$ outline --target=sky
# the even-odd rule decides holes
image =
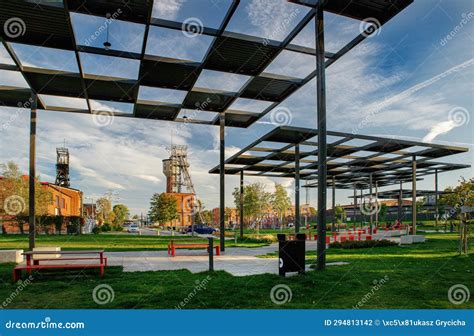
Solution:
[[[474,107],[474,4],[471,0],[416,0],[413,4],[326,70],[328,130],[408,139],[469,147],[470,152],[446,158],[441,161],[474,165],[473,143]],[[109,192],[114,194],[114,203],[125,203],[133,214],[147,213],[152,194],[165,191],[165,177],[162,171],[162,160],[169,156],[167,148],[171,144],[188,145],[191,176],[198,195],[208,210],[217,207],[219,198],[218,175],[209,175],[208,171],[219,163],[218,127],[129,118],[101,118],[93,115],[46,111],[38,111],[37,142],[37,170],[42,180],[54,182],[56,153],[55,148],[66,144],[70,152],[71,186],[85,192],[85,202],[91,202]],[[306,13],[307,8],[281,1],[248,0],[241,2],[227,30],[273,40],[282,41]],[[316,128],[316,85],[314,79],[287,99],[276,109],[247,129],[226,128],[226,158],[277,126],[275,122],[282,113],[287,125]],[[28,167],[29,113],[27,109],[0,107],[0,163],[15,161],[26,174]],[[146,49],[147,54],[201,62],[213,37],[201,35],[188,36],[182,32],[152,27]],[[202,22],[205,27],[218,28],[231,0],[190,1],[182,0],[155,1],[153,17],[182,22]],[[47,67],[70,72],[78,72],[74,52],[53,53],[50,49],[11,44],[24,66]],[[96,56],[81,53],[85,73],[137,79],[139,68],[138,61]],[[326,51],[336,52],[359,33],[361,22],[325,13]],[[143,41],[144,26],[121,21],[119,17],[109,25],[109,39],[113,49],[140,52]],[[314,57],[288,52],[282,52],[264,72],[302,78],[315,69]],[[107,35],[103,32],[105,18],[73,14],[72,21],[78,44],[101,47]],[[195,87],[238,91],[249,77],[203,70]],[[182,93],[171,90],[140,87],[139,99],[180,104],[184,98]],[[461,176],[469,178],[474,176],[472,168],[439,175],[440,189],[456,184]],[[85,108],[87,103],[83,99],[63,98],[42,95],[48,106],[64,105],[76,108]],[[94,110],[118,111],[126,115],[133,111],[131,104],[91,101]],[[247,177],[245,183],[263,182],[271,192],[275,182],[282,183],[293,198],[294,180]],[[314,48],[314,22],[310,22],[291,43]],[[0,70],[0,85],[27,87],[23,78],[14,72]],[[238,99],[231,108],[259,112],[267,107],[269,103]],[[226,206],[233,206],[232,190],[240,183],[237,176],[226,176]],[[336,190],[336,203],[349,204],[352,191]],[[302,201],[317,205],[316,188],[302,194]],[[433,189],[434,177],[428,176],[418,183],[418,189]],[[0,63],[13,63],[2,46],[0,50]],[[203,111],[196,117],[211,121],[216,113]],[[96,31],[101,31],[95,39],[90,38]],[[183,111],[179,117],[191,112]]]

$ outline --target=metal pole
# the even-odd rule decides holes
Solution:
[[[372,234],[373,219],[372,202],[372,191],[373,193],[372,186],[373,182],[372,181],[372,173],[370,173],[369,176],[369,195],[370,193],[369,199],[370,203],[369,208],[370,209],[369,216],[369,233]]]
[[[361,187],[360,192],[360,201],[361,205],[360,218],[360,224],[361,228],[362,228],[364,220],[364,215],[362,211],[363,203],[362,205],[363,190]]]
[[[354,228],[356,225],[357,216],[356,218],[357,205],[357,188],[355,184],[354,186],[353,194],[354,198],[354,203],[353,212],[353,216]]]
[[[438,223],[439,210],[438,207],[438,170],[436,167],[435,172],[435,225],[437,231]]]
[[[35,163],[36,141],[36,134],[37,112],[37,97],[36,93],[32,93],[31,100],[30,127],[30,136],[29,159],[29,250],[32,251],[35,246],[35,180],[36,170]]]
[[[209,271],[213,271],[214,270],[213,255],[213,237],[209,237],[208,239],[209,249],[209,253],[208,251],[209,257]]]
[[[402,187],[403,183],[401,179],[400,182],[400,188],[399,192],[398,207],[398,220],[400,224],[402,221],[402,202],[403,200],[402,189],[403,191]]]
[[[225,113],[221,112],[219,116],[220,126],[220,206],[219,211],[220,233],[220,248],[223,253],[225,250],[225,163],[224,165],[225,157]]]
[[[244,236],[244,172],[243,169],[240,173],[240,216],[240,237],[243,238]]]
[[[332,179],[332,202],[333,218],[331,230],[333,232],[335,232],[336,219],[335,206],[335,176],[333,176]]]
[[[416,204],[416,193],[417,195],[416,188],[416,157],[414,154],[412,162],[412,215],[413,235],[417,234],[416,233],[416,219],[417,215]]]
[[[299,233],[300,229],[300,164],[299,159],[300,153],[299,148],[299,144],[296,144],[295,147],[295,233]]]
[[[326,265],[326,251],[325,247],[326,241],[326,221],[327,171],[326,163],[327,157],[327,148],[326,143],[327,139],[326,116],[326,99],[325,76],[325,56],[324,33],[324,19],[323,2],[319,1],[317,5],[315,18],[316,60],[317,82],[317,122],[318,134],[317,138],[318,144],[318,221],[317,261],[317,270],[324,270]]]
[[[378,182],[376,179],[375,184],[375,211],[376,209],[375,216],[375,223],[376,229],[378,226],[379,217],[378,200]]]

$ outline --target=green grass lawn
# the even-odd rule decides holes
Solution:
[[[371,296],[361,308],[474,308],[474,300],[456,306],[448,300],[448,290],[453,285],[462,284],[474,291],[474,252],[472,246],[470,256],[458,256],[456,252],[456,234],[427,234],[427,243],[400,247],[381,247],[357,250],[330,249],[327,256],[328,262],[345,261],[351,264],[342,266],[328,266],[327,271],[311,271],[304,275],[282,278],[276,275],[265,274],[256,276],[236,277],[222,271],[193,274],[185,270],[125,273],[120,267],[109,267],[104,278],[100,279],[95,271],[82,272],[60,272],[34,273],[34,280],[18,293],[7,308],[174,308],[187,299],[184,308],[351,308],[367,296]],[[3,283],[0,287],[0,300],[4,300],[17,290],[18,284],[11,284],[12,264],[1,264],[0,269],[0,278]],[[110,285],[115,293],[113,302],[103,305],[97,305],[92,298],[93,289],[100,284]],[[275,305],[270,298],[270,290],[281,283],[291,287],[292,300],[282,305]],[[384,284],[374,291],[374,281],[386,279]],[[314,251],[307,251],[307,262],[314,261]],[[206,280],[206,288],[195,289]]]
[[[143,236],[123,234],[89,234],[87,235],[38,235],[36,241],[36,246],[58,246],[65,250],[103,249],[106,251],[133,251],[156,250],[166,250],[168,243],[171,239],[176,240],[184,240],[200,242],[207,242],[207,239],[188,236]],[[0,235],[0,249],[28,249],[28,235]],[[251,241],[243,241],[236,243],[232,240],[226,240],[226,246],[234,247],[236,246],[247,247],[254,247],[263,246],[267,244]],[[219,240],[215,239],[215,244],[218,244]]]

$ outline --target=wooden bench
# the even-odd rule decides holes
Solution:
[[[168,245],[168,255],[172,254],[170,256],[174,257],[176,253],[176,249],[180,249],[201,248],[205,248],[209,253],[209,244],[207,243],[175,243],[172,239]],[[217,245],[213,247],[216,249],[216,255],[219,256],[220,254],[220,247],[221,246]]]
[[[107,258],[103,256],[104,252],[103,250],[87,250],[85,251],[31,251],[23,253],[26,258],[26,264],[18,265],[13,269],[13,281],[16,282],[21,278],[21,272],[25,269],[30,275],[33,270],[50,269],[77,269],[100,268],[100,276],[104,276],[104,270],[107,265]],[[44,255],[51,255],[53,254],[60,254],[61,258],[48,258],[34,259],[33,256]],[[100,263],[63,263],[63,261],[84,261],[86,260],[98,260]],[[81,256],[84,255],[92,255],[96,254],[98,256],[89,257]],[[70,258],[69,255],[78,255],[78,257]],[[40,264],[40,262],[57,262],[53,263]],[[66,258],[62,258],[62,255],[66,255]]]

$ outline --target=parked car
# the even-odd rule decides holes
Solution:
[[[138,233],[139,231],[140,230],[138,225],[136,224],[132,224],[128,226],[127,231],[129,233]]]
[[[194,225],[194,232],[200,234],[212,234],[218,230],[214,228],[206,225],[197,224],[199,225]],[[192,231],[192,226],[190,226],[186,229],[186,233],[191,233]]]

